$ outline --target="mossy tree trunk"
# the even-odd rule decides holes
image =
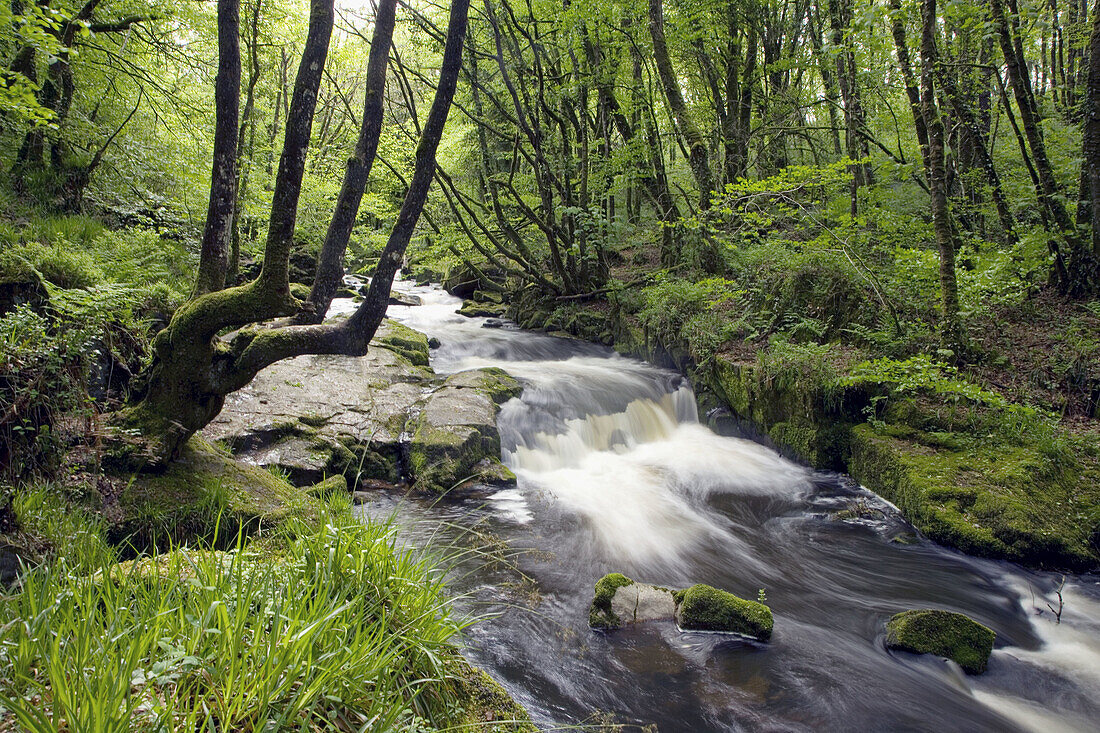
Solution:
[[[219,413],[226,395],[246,385],[261,369],[280,360],[303,354],[365,355],[370,340],[385,315],[391,285],[425,203],[436,165],[436,152],[456,88],[470,0],[453,0],[438,85],[415,155],[415,166],[410,186],[377,267],[367,297],[351,317],[332,324],[294,325],[260,324],[296,312],[301,305],[290,294],[287,280],[290,236],[293,229],[317,91],[324,66],[333,19],[333,0],[313,0],[306,42],[287,117],[286,139],[275,188],[271,225],[261,275],[247,285],[201,294],[178,309],[167,328],[154,339],[152,364],[144,376],[144,386],[131,405],[109,417],[112,434],[111,459],[130,468],[162,468],[178,453],[185,441]],[[240,329],[231,339],[219,338],[219,333],[235,328]]]

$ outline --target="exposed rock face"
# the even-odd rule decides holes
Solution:
[[[742,634],[765,642],[771,637],[773,625],[772,613],[768,607],[760,603],[739,598],[730,593],[701,584],[679,591],[636,582],[621,574],[613,573],[605,576],[596,583],[594,599],[590,609],[589,624],[592,628],[609,630],[632,624],[653,621],[675,621],[684,630],[716,631]]]
[[[421,490],[440,491],[470,479],[485,483],[515,479],[499,462],[500,444],[495,422],[500,403],[519,392],[519,384],[498,369],[463,372],[442,381],[428,367],[427,337],[391,320],[384,321],[367,355],[359,358],[329,355],[309,355],[279,362],[262,371],[247,387],[228,397],[220,415],[202,432],[205,439],[224,441],[237,456],[260,466],[277,466],[297,485],[313,484],[333,474],[344,474],[352,486],[357,482],[411,483]]]
[[[968,674],[978,674],[985,671],[993,646],[995,634],[992,630],[962,614],[940,610],[912,610],[894,615],[887,624],[886,647],[919,654],[931,654],[954,660]]]

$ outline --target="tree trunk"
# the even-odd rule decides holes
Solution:
[[[700,208],[704,210],[709,208],[715,187],[715,181],[710,166],[709,154],[706,142],[687,106],[682,94],[679,83],[670,60],[664,33],[662,0],[649,0],[649,29],[653,44],[654,60],[664,92],[678,129],[688,148],[689,163],[700,192]]]
[[[218,7],[219,63],[215,84],[216,117],[211,185],[208,208],[200,254],[200,261],[192,298],[224,288],[237,196],[237,160],[239,105],[241,66],[239,42],[239,0],[219,0]]]
[[[379,0],[374,20],[374,29],[368,62],[365,101],[360,131],[353,155],[348,159],[346,172],[324,242],[318,256],[316,274],[307,308],[295,319],[300,323],[318,323],[323,319],[342,280],[346,250],[376,154],[383,120],[383,106],[388,58],[395,21],[395,0]]]
[[[928,165],[933,223],[940,254],[941,303],[943,312],[943,320],[941,337],[945,346],[954,350],[957,357],[960,357],[963,338],[961,322],[959,317],[958,290],[955,269],[956,239],[948,203],[944,146],[944,129],[936,103],[934,82],[937,54],[935,41],[936,21],[936,0],[922,0],[921,69],[921,110],[928,132]]]

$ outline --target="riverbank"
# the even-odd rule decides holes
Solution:
[[[895,360],[839,340],[823,344],[780,337],[731,341],[701,353],[698,335],[687,328],[654,328],[654,318],[630,299],[611,294],[568,302],[540,299],[518,291],[502,298],[477,290],[485,308],[497,307],[527,329],[561,333],[612,346],[621,352],[679,370],[692,380],[703,411],[727,409],[750,432],[788,455],[814,467],[842,471],[898,506],[906,518],[932,540],[977,556],[1009,560],[1036,568],[1087,571],[1100,569],[1100,428],[1091,401],[1091,388],[1084,386],[1077,416],[1061,419],[1032,392],[1025,392],[1018,362],[1038,359],[1034,353],[1016,354],[1005,351],[998,373],[988,358],[982,370],[962,372],[923,355]],[[1073,306],[1040,299],[1029,319],[1036,327],[1051,319],[1050,309]],[[1077,308],[1075,328],[1100,324],[1087,308]],[[668,319],[674,324],[676,303],[669,303]],[[1014,389],[997,388],[994,384],[1012,384]]]

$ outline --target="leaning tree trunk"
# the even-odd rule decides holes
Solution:
[[[202,295],[183,305],[153,342],[154,360],[145,376],[146,386],[135,404],[110,416],[113,461],[129,468],[161,468],[178,453],[187,439],[218,415],[226,395],[245,386],[263,367],[300,354],[362,355],[385,314],[391,283],[422,211],[436,167],[435,156],[457,84],[470,0],[453,0],[437,90],[416,151],[414,172],[408,191],[373,278],[367,297],[350,318],[327,324],[239,328],[293,312],[301,305],[289,295],[286,280],[289,257],[287,230],[292,232],[310,127],[333,21],[333,0],[312,0],[309,30],[287,118],[287,133],[273,200],[291,204],[291,211],[272,211],[272,226],[278,230],[268,237],[261,276],[249,284]],[[229,341],[219,338],[220,331],[241,328]]]

